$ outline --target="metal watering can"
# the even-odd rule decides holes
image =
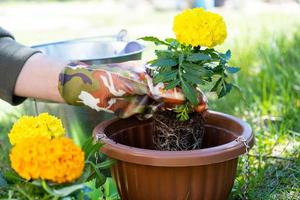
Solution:
[[[76,39],[32,46],[32,48],[38,49],[48,56],[62,60],[77,61],[81,61],[88,64],[100,64],[115,63],[141,59],[142,53],[145,48],[143,45],[135,41],[127,41],[127,30],[121,30],[117,35],[103,36]],[[79,144],[87,137],[91,135],[94,127],[102,121],[112,118],[112,114],[102,112],[98,112],[89,108],[83,106],[81,107],[55,103],[33,100],[34,102],[36,113],[47,112],[61,118],[68,134],[74,139],[77,144]]]

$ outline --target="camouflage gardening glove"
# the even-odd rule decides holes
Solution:
[[[180,104],[184,102],[184,97],[182,93],[179,89],[164,90],[164,85],[162,84],[153,85],[152,80],[144,71],[144,67],[129,64],[121,66],[120,64],[115,64],[96,66],[88,66],[81,63],[71,63],[61,72],[59,79],[59,90],[61,95],[68,104],[75,105],[85,105],[98,111],[104,111],[113,113],[121,118],[126,118],[136,114],[141,114],[146,117],[150,117],[152,111],[163,102],[167,106],[171,106],[175,104]]]

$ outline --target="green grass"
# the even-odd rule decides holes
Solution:
[[[256,145],[250,152],[250,162],[251,170],[249,190],[249,199],[298,199],[300,195],[300,105],[300,64],[300,25],[289,29],[289,34],[280,33],[274,36],[270,35],[264,40],[259,40],[250,46],[238,47],[233,46],[233,49],[238,49],[233,56],[232,65],[242,66],[242,70],[236,79],[238,85],[242,88],[244,97],[247,102],[242,102],[238,93],[234,92],[226,98],[219,101],[211,106],[215,109],[238,116],[250,123],[256,136]],[[239,173],[234,189],[232,195],[234,200],[241,198],[241,188],[244,183],[245,178],[243,174]],[[239,172],[243,170],[245,166],[245,162],[240,162]]]
[[[240,117],[250,123],[256,138],[256,144],[250,152],[250,176],[245,178],[245,156],[240,159],[237,177],[231,195],[231,199],[243,199],[242,190],[245,180],[249,180],[248,195],[249,199],[292,200],[299,199],[300,193],[300,67],[300,13],[294,9],[268,9],[258,12],[254,10],[250,13],[230,10],[221,11],[228,23],[229,37],[225,44],[221,49],[224,50],[228,48],[232,50],[232,65],[241,67],[241,71],[234,79],[243,91],[244,102],[238,92],[234,91],[223,99],[210,101],[210,108]],[[78,27],[70,27],[63,30],[59,28],[49,29],[42,29],[45,33],[33,38],[36,28],[15,28],[16,34],[25,43],[35,43],[67,37],[81,37],[85,30],[93,30],[92,33],[106,29],[110,31],[114,31],[125,27],[131,31],[133,39],[142,35],[160,35],[165,36],[165,27],[170,27],[171,19],[175,12],[155,12],[151,9],[142,12],[144,17],[140,17],[139,11],[133,12],[130,16],[126,13],[112,10],[109,15],[93,12],[78,11],[75,15],[71,10],[80,7],[80,3],[76,3],[50,4],[50,8],[45,13],[52,13],[51,17],[47,14],[44,19],[58,19],[62,16],[52,11],[60,6],[66,14],[64,19],[66,24],[72,21],[73,16],[85,28],[81,33]],[[2,112],[0,116],[0,141],[1,146],[7,147],[7,139],[6,135],[13,121],[17,119],[22,113],[33,113],[30,103],[15,109],[2,103],[0,107]],[[0,16],[9,19],[12,10],[24,7],[31,9],[31,13],[36,13],[40,4],[8,4],[1,5],[4,11]],[[0,153],[0,169],[4,167],[3,163],[8,160]],[[92,8],[95,3],[87,3],[82,7],[96,11]],[[24,22],[32,20],[28,13],[25,13]],[[150,59],[152,54],[147,51],[145,59]],[[87,24],[82,24],[84,18]],[[122,18],[121,22],[117,21]]]

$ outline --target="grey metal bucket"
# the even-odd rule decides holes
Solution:
[[[145,47],[139,43],[135,41],[130,42],[126,41],[127,32],[123,29],[119,34],[110,36],[104,36],[85,38],[51,43],[33,46],[33,48],[39,49],[48,56],[58,59],[72,61],[81,61],[88,64],[96,64],[115,63],[133,60],[140,60]],[[94,127],[102,121],[114,117],[110,114],[96,111],[86,107],[70,106],[70,105],[45,102],[35,100],[35,108],[37,113],[48,112],[61,118],[68,133],[78,143],[91,134]]]

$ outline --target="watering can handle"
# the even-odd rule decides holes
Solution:
[[[117,35],[116,36],[117,41],[127,41],[128,39],[128,31],[125,29],[121,29]]]

